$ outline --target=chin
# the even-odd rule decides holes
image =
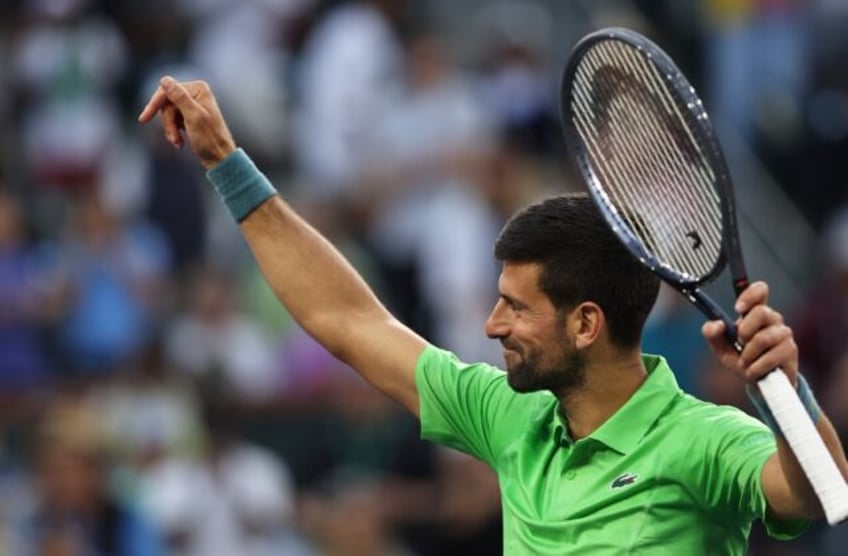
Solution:
[[[535,376],[528,376],[527,373],[520,370],[509,370],[507,374],[508,384],[515,392],[522,393],[528,393],[537,391],[544,388]]]

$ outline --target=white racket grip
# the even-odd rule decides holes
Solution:
[[[813,422],[787,377],[781,369],[777,369],[758,381],[760,391],[779,426],[784,436],[820,501],[829,524],[834,525],[848,518],[848,486]]]

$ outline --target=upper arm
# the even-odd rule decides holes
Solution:
[[[370,318],[354,318],[348,323],[339,323],[346,338],[344,351],[334,354],[340,359],[352,367],[373,386],[402,405],[417,417],[419,413],[419,402],[415,379],[416,364],[421,354],[428,344],[424,339],[400,322],[386,311],[381,311]]]
[[[426,345],[425,341],[394,318],[379,301],[364,279],[334,246],[278,196],[272,196],[240,223],[241,229],[267,281],[280,301],[303,329],[334,356],[352,367],[374,386],[418,415],[418,403],[415,381],[416,361]]]

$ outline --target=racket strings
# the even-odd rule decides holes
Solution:
[[[687,256],[689,249],[683,249],[679,243],[665,241],[659,242],[655,241],[655,236],[661,237],[668,235],[661,229],[657,234],[646,228],[648,219],[653,220],[656,215],[653,212],[654,203],[647,202],[644,196],[634,196],[632,189],[622,188],[608,188],[614,204],[620,209],[626,206],[629,210],[622,211],[632,227],[650,250],[655,251],[661,251],[660,256],[665,259],[685,259],[685,265],[691,268],[699,266],[691,256]],[[627,162],[634,166],[638,166],[640,179],[654,184],[655,193],[667,195],[664,184],[667,180],[656,161],[646,157],[647,160],[632,160]],[[634,176],[624,174],[616,164],[604,164],[605,157],[596,157],[599,166],[609,174],[609,178],[617,182],[632,181]],[[673,213],[681,213],[680,203],[674,197],[670,198],[675,206],[671,207]],[[636,132],[636,140],[646,141],[646,137],[641,137]],[[644,215],[649,218],[635,219],[636,215]],[[644,126],[636,126],[629,129],[642,130]]]
[[[665,199],[673,201],[672,206],[667,207],[672,215],[685,215],[689,212],[685,210],[690,201],[674,195],[670,195],[669,186],[668,169],[664,167],[656,154],[656,144],[651,141],[652,137],[643,133],[626,133],[632,130],[641,131],[647,129],[645,114],[642,113],[633,126],[629,118],[624,118],[624,131],[628,136],[633,136],[633,140],[651,147],[648,152],[649,156],[626,161],[631,166],[637,166],[639,180],[652,183],[654,190],[653,195],[662,195]],[[711,256],[700,262],[694,252],[686,245],[681,242],[667,241],[668,230],[659,229],[651,235],[654,241],[645,241],[655,250],[659,250],[661,258],[677,261],[676,266],[686,266],[692,273],[699,274],[707,272],[715,261]],[[615,203],[637,209],[625,212],[632,214],[648,214],[652,222],[657,215],[653,214],[656,203],[639,202],[640,198],[634,198],[632,190],[622,189],[619,195],[613,195]],[[644,240],[648,234],[645,229],[646,218],[636,223],[631,216],[631,225],[636,224],[637,232]],[[625,178],[621,171],[615,172],[617,164],[608,164],[605,168],[615,174],[614,178],[618,182]],[[632,177],[624,183],[633,182]],[[693,226],[686,223],[686,227],[693,228]],[[676,170],[684,170],[685,166]],[[662,241],[656,241],[657,236]],[[655,123],[647,119],[648,123]],[[625,112],[625,116],[631,115]]]
[[[720,200],[714,185],[716,177],[677,102],[668,90],[663,77],[655,66],[633,47],[619,42],[607,41],[596,45],[587,53],[577,70],[570,100],[577,130],[586,145],[602,196],[643,244],[660,262],[693,280],[706,276],[716,264],[720,255],[722,238]]]
[[[633,188],[610,188],[614,204],[619,207],[632,207],[625,211],[625,217],[636,230],[639,236],[650,250],[656,252],[660,246],[671,250],[670,258],[682,257],[686,259],[689,266],[693,267],[698,263],[688,256],[688,250],[680,249],[680,243],[658,243],[654,241],[653,234],[647,227],[647,223],[638,215],[656,216],[652,214],[654,203],[645,203],[643,197],[634,196]],[[631,159],[627,162],[638,168],[643,179],[663,195],[669,195],[666,172],[658,158],[655,137],[644,132],[649,126],[643,125],[627,126],[627,134],[632,135],[635,140],[653,147],[642,159]],[[632,181],[633,177],[624,175],[616,164],[605,164],[605,158],[601,158],[597,160],[616,182]],[[673,196],[668,197],[674,206],[674,213],[680,213],[683,208],[681,200]],[[629,108],[635,113],[639,113],[640,105],[631,102]],[[634,206],[638,210],[631,210]]]
[[[698,211],[694,212],[700,223],[710,232],[716,246],[720,249],[722,240],[720,198],[714,186],[716,175],[703,152],[699,143],[686,123],[686,119],[681,110],[673,101],[665,88],[663,79],[655,65],[649,64],[642,56],[635,59],[653,80],[655,89],[666,92],[658,97],[665,102],[666,108],[677,117],[676,121],[681,125],[677,130],[681,130],[686,134],[687,142],[676,142],[687,152],[671,150],[671,154],[676,155],[674,159],[677,169],[687,174],[689,179],[696,183],[700,180],[701,189],[693,188],[682,190],[693,195],[688,199],[690,207],[699,206],[706,206],[713,209],[712,214],[707,211]],[[684,157],[698,162],[694,164],[687,164]],[[625,57],[626,62],[633,59]],[[673,194],[670,198],[677,199]],[[705,193],[707,198],[702,198]]]
[[[686,173],[688,179],[696,180],[700,178],[692,170],[692,166],[683,162],[679,151],[670,151],[674,156],[668,160],[660,160],[661,154],[668,151],[664,145],[658,144],[657,134],[648,131],[662,125],[656,121],[655,111],[664,109],[656,106],[654,111],[645,111],[644,105],[651,100],[642,97],[636,102],[628,95],[618,95],[613,102],[624,101],[624,116],[620,121],[627,126],[622,136],[631,138],[636,145],[643,144],[649,146],[642,158],[630,158],[627,163],[639,168],[643,180],[655,189],[655,193],[670,201],[672,215],[686,214],[687,200],[678,195],[674,195],[670,185],[674,178],[668,176],[669,172]],[[707,260],[702,264],[692,255],[693,251],[681,242],[655,242],[647,242],[656,252],[658,247],[666,247],[665,259],[683,260],[688,268],[703,268],[704,272],[708,271],[711,267],[713,260]],[[626,194],[616,199],[619,205],[639,206],[639,211],[634,214],[643,214],[652,210],[656,206],[654,202],[647,204],[633,197],[633,188],[622,188],[621,193]],[[627,125],[630,121],[629,114],[635,114],[640,119],[633,125]],[[640,236],[644,235],[644,224],[640,223]],[[625,176],[617,175],[616,180],[622,180]],[[602,87],[605,93],[610,94],[606,87]],[[605,56],[601,56],[603,61],[609,63]],[[658,215],[661,220],[669,216]]]
[[[695,165],[686,162],[684,155],[690,160],[703,160],[704,158],[688,127],[683,124],[682,129],[686,133],[689,140],[686,144],[676,143],[680,148],[695,147],[686,153],[679,149],[667,149],[664,154],[673,155],[665,162],[671,162],[674,171],[683,173],[689,179],[694,181],[701,180],[701,185],[706,186],[708,191],[713,191],[711,186],[715,177],[709,166]],[[651,99],[642,94],[639,103],[634,102],[630,96],[626,95],[621,97],[628,105],[628,109],[637,113],[646,121],[664,109],[669,113],[675,113],[682,122],[683,118],[676,106],[670,103],[666,95],[656,96]],[[655,163],[654,167],[663,170],[670,170],[667,166],[663,166],[663,160],[659,160],[659,153],[665,146],[657,143],[665,138],[658,137],[656,133],[648,133],[648,129],[657,129],[656,127],[636,126],[636,130],[640,135],[639,139],[645,141],[654,148],[649,152],[651,161]],[[653,78],[655,87],[659,78],[656,68],[649,65],[640,57],[635,60],[642,66],[638,69],[632,66],[632,59],[627,58],[623,60],[629,69],[636,73],[640,69],[648,76]],[[614,63],[606,51],[612,48],[608,45],[601,45],[600,56],[603,61],[609,64]],[[646,111],[644,106],[652,101],[655,105],[657,101],[663,102],[664,106],[660,107],[654,106],[653,110]],[[667,189],[669,179],[658,182]],[[660,79],[659,85],[663,84]]]
[[[696,201],[699,199],[684,199],[679,196],[669,195],[669,171],[673,174],[688,173],[689,180],[698,178],[692,171],[692,165],[683,163],[680,150],[668,149],[666,145],[658,144],[656,133],[649,133],[650,130],[662,129],[663,122],[658,121],[657,114],[665,114],[669,106],[651,106],[651,110],[646,111],[643,107],[651,101],[643,95],[634,101],[631,95],[612,95],[604,81],[593,79],[595,85],[601,85],[602,93],[612,100],[607,102],[614,116],[615,103],[623,99],[626,110],[612,120],[613,126],[622,122],[624,129],[614,137],[632,138],[631,151],[634,146],[641,148],[647,144],[648,149],[643,149],[640,157],[632,158],[625,163],[638,168],[641,180],[649,182],[662,195],[669,200],[675,201],[672,214],[687,214],[686,207],[689,201]],[[692,256],[692,250],[682,242],[665,242],[657,244],[671,249],[665,258],[683,259],[685,266],[698,268],[698,260]],[[600,52],[600,63],[608,67],[613,62],[605,52]],[[708,271],[714,259],[704,261],[703,270]],[[641,210],[649,209],[656,204],[639,203]],[[633,203],[632,195],[625,200],[618,201]],[[630,125],[634,115],[638,116],[636,121]],[[654,97],[653,105],[662,97]],[[666,156],[666,161],[660,160],[660,156]],[[594,65],[596,70],[603,66]],[[616,168],[613,163],[607,167]],[[668,168],[670,161],[674,167]],[[630,70],[635,69],[628,64]],[[621,181],[618,175],[616,181]]]
[[[609,205],[615,208],[636,207],[636,211],[630,210],[621,215],[628,222],[649,251],[655,252],[657,248],[653,238],[653,232],[649,229],[646,220],[638,215],[647,214],[648,208],[639,206],[639,199],[629,194],[629,190],[605,189],[600,191]],[[598,167],[613,180],[623,181],[630,178],[623,175],[614,168],[603,163],[604,157],[598,157],[597,153],[603,149],[597,143],[595,135],[585,135],[590,145],[589,152]],[[580,111],[577,115],[580,124],[586,126],[591,125],[586,122],[586,114]],[[577,95],[583,92],[576,88]],[[611,200],[607,194],[611,194],[613,198]]]

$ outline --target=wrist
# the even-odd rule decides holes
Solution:
[[[230,141],[217,147],[214,153],[210,153],[210,156],[201,159],[201,163],[207,172],[213,169],[238,150],[238,147]]]
[[[759,414],[763,422],[778,436],[784,436],[772,412],[767,404],[758,387],[749,383],[746,386],[746,393],[752,404]],[[796,376],[795,390],[798,396],[807,412],[814,424],[817,424],[821,413],[819,406],[807,382],[799,372]]]
[[[207,179],[211,182],[237,222],[241,222],[245,218],[255,209],[269,198],[277,193],[269,181],[242,149],[235,149],[225,157],[211,167],[207,172]]]

